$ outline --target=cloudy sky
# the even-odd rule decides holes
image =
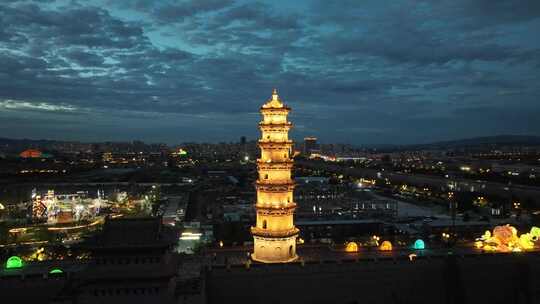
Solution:
[[[256,138],[259,106],[269,98],[273,87],[277,87],[283,100],[293,108],[294,138],[315,134],[323,142],[342,142],[358,144],[413,143],[502,134],[540,134],[540,1],[447,0],[437,1],[391,0],[300,1],[280,0],[267,1],[203,0],[182,1],[162,0],[39,0],[30,1],[0,0],[0,137],[61,139],[87,141],[140,139],[150,142],[177,143],[187,141],[237,141],[241,135]]]

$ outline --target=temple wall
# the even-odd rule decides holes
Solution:
[[[308,263],[302,266],[300,262],[284,265],[252,265],[248,270],[242,265],[227,270],[216,268],[206,274],[206,280],[208,303],[253,303],[266,304],[293,303],[297,304],[320,303],[346,304],[355,303],[386,304],[390,303],[445,304],[469,304],[486,303],[497,304],[520,303],[540,303],[540,255],[534,253],[526,255],[517,254],[491,255],[477,255],[473,257],[435,257],[410,261],[406,258],[397,261],[392,259],[366,260],[342,262]]]

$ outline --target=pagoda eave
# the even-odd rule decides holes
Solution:
[[[272,165],[276,164],[281,165],[286,165],[290,164],[293,165],[293,163],[294,163],[292,159],[288,159],[279,161],[265,161],[259,158],[256,161],[258,165],[267,165],[265,164]]]
[[[279,142],[274,142],[259,140],[258,144],[260,148],[262,148],[272,150],[279,149],[277,150],[285,149],[289,149],[293,144],[292,140],[283,141]]]
[[[295,186],[294,184],[290,185],[282,186],[274,187],[276,186],[269,187],[265,185],[256,185],[256,190],[261,192],[264,193],[279,193],[284,192],[293,191]]]
[[[291,122],[279,123],[274,123],[260,122],[259,125],[260,128],[266,127],[271,128],[271,127],[280,128],[289,128],[289,130],[292,126],[292,124]]]
[[[288,106],[283,104],[280,106],[276,107],[266,106],[268,107],[262,106],[260,107],[260,111],[264,113],[265,112],[284,112],[289,113],[291,110],[292,109]]]
[[[272,183],[266,182],[260,181],[262,180],[257,180],[254,184],[258,187],[274,187],[278,188],[295,186],[296,184],[295,182],[291,180],[287,181],[286,180],[280,181],[272,181]]]
[[[295,236],[299,234],[299,230],[300,229],[296,228],[285,230],[269,230],[256,227],[251,227],[251,233],[255,236],[263,237],[268,238],[289,238],[287,237]]]
[[[293,163],[291,162],[275,162],[271,163],[263,162],[262,163],[258,163],[257,166],[259,170],[291,170],[293,167]]]
[[[297,204],[295,203],[287,203],[287,205],[275,205],[267,204],[269,205],[261,204],[256,204],[256,208],[259,210],[270,211],[268,212],[275,211],[293,211],[295,208],[296,210]]]

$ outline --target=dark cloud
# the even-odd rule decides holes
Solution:
[[[199,0],[195,1],[187,1],[179,3],[175,2],[154,8],[154,14],[159,21],[164,23],[177,22],[183,22],[185,18],[194,16],[194,15],[216,11],[224,8],[232,4],[233,0]]]
[[[99,55],[78,49],[77,49],[66,52],[65,57],[66,57],[71,60],[80,65],[85,66],[97,67],[103,65],[104,61],[105,61],[103,57]]]
[[[466,27],[470,29],[475,29],[493,26],[499,26],[504,24],[519,23],[525,22],[540,17],[540,2],[535,0],[513,1],[491,1],[487,0],[471,1],[462,0],[460,1],[446,1],[447,7],[462,16],[466,17],[463,22]]]
[[[250,3],[239,6],[233,7],[225,11],[216,18],[215,22],[221,26],[227,26],[233,23],[245,23],[250,26],[254,26],[258,29],[263,30],[282,30],[295,29],[299,28],[298,16],[292,15],[283,15],[275,14],[272,8],[261,3]]]
[[[128,1],[90,0],[74,2],[4,1],[0,4],[0,111],[7,110],[1,120],[15,124],[34,113],[51,118],[38,134],[54,134],[59,130],[53,122],[63,122],[79,133],[107,137],[107,128],[119,128],[118,137],[168,141],[236,139],[240,135],[256,136],[257,109],[276,86],[293,109],[292,118],[297,126],[295,136],[318,135],[322,140],[362,143],[403,143],[499,133],[540,133],[540,128],[531,122],[539,111],[540,49],[534,29],[540,27],[540,12],[538,1],[396,1],[389,4],[378,1],[331,1],[278,3],[222,0],[165,1]],[[27,123],[24,132],[32,133],[33,125]]]

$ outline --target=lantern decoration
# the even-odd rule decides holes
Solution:
[[[488,229],[481,237],[476,239],[475,246],[476,248],[489,251],[510,252],[517,252],[519,251],[533,249],[540,236],[540,228],[536,227],[532,227],[529,233],[518,235],[517,229],[515,227],[508,225],[496,226],[493,230],[492,234]]]

